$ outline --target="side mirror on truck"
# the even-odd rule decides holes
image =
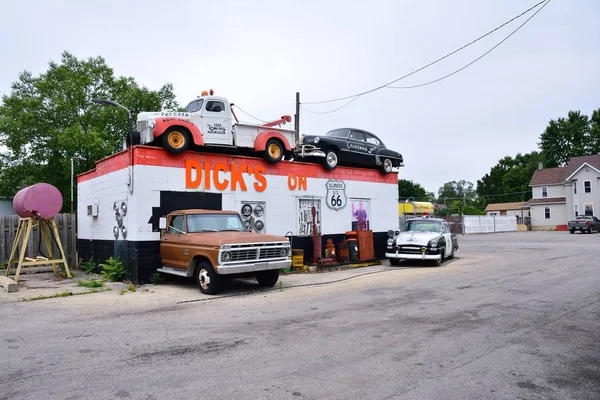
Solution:
[[[162,229],[166,229],[167,225],[166,218],[164,217],[160,217],[159,220],[159,229],[164,230]]]

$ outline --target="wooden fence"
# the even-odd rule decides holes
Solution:
[[[76,246],[76,214],[59,214],[55,218],[63,248],[67,257],[68,264],[71,269],[77,265],[73,263]],[[16,215],[8,215],[4,216],[0,216],[0,264],[7,265],[15,238],[20,216]],[[26,257],[44,256],[48,256],[48,250],[39,231],[39,225],[32,230],[27,246]],[[58,248],[52,239],[52,249],[55,259],[60,254]]]

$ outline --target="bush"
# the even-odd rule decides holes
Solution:
[[[113,257],[110,257],[104,264],[100,264],[102,276],[108,280],[114,282],[121,281],[125,278],[126,274],[126,270],[124,265],[120,260]]]
[[[151,279],[151,283],[156,284],[154,285],[159,285],[165,282],[165,278],[164,275],[158,272],[156,272],[152,275]]]
[[[92,257],[86,261],[82,262],[79,266],[82,270],[89,274],[93,273],[97,270],[97,265],[93,257]]]

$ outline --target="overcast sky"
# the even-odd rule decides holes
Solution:
[[[64,49],[81,58],[102,55],[118,75],[134,76],[137,82],[155,90],[167,82],[173,82],[178,100],[183,105],[210,87],[259,119],[272,120],[284,114],[294,115],[295,92],[301,92],[301,102],[319,101],[351,95],[389,82],[450,52],[499,25],[538,2],[534,0],[373,0],[368,2],[328,0],[194,1],[73,1],[3,1],[0,30],[0,93],[7,93],[21,71],[44,72],[50,60],[58,61]],[[536,17],[494,51],[465,70],[438,83],[416,89],[402,90],[386,88],[362,97],[337,112],[321,115],[301,112],[301,134],[314,134],[340,127],[357,127],[376,133],[388,147],[402,153],[406,163],[399,176],[422,184],[427,190],[436,192],[444,182],[463,179],[476,183],[503,156],[532,151],[549,120],[564,116],[573,108],[589,114],[600,105],[600,0],[552,0]],[[495,45],[528,17],[529,13],[498,32],[438,64],[397,83],[412,85],[435,79],[465,65]],[[306,109],[323,113],[345,104],[340,102],[318,105],[303,105]]]

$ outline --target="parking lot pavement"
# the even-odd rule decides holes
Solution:
[[[117,294],[118,302],[104,302],[111,294],[99,294],[0,305],[5,367],[0,374],[5,399],[50,398],[117,398],[195,398],[232,399],[263,398],[344,399],[600,399],[600,269],[597,257],[600,235],[571,235],[567,232],[518,232],[504,234],[459,236],[459,259],[436,268],[393,268],[386,265],[332,273],[282,277],[283,287],[265,293],[232,287],[241,294],[207,301],[185,301],[205,298],[192,286],[158,285],[155,292]],[[301,284],[330,277],[348,279],[314,285]]]

